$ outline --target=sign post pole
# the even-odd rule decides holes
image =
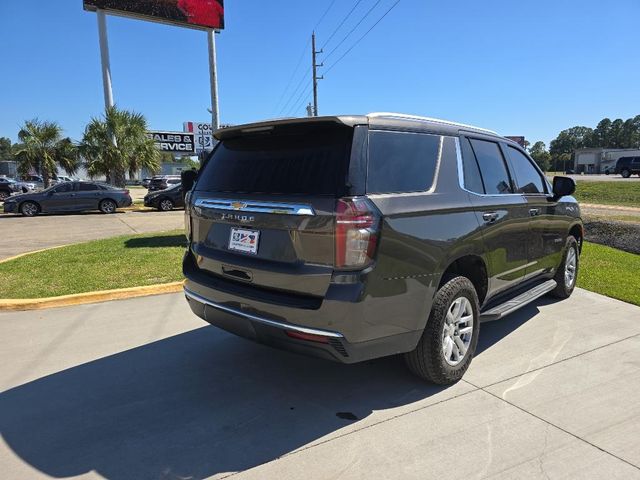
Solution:
[[[216,52],[215,35],[215,31],[212,29],[207,29],[208,48],[210,76],[211,100],[212,128],[214,131],[219,128],[219,114],[218,97],[217,74]]]
[[[97,15],[99,38],[103,82],[105,110],[114,106],[112,88],[109,53],[107,30],[106,23],[106,15],[103,9],[97,9]]]

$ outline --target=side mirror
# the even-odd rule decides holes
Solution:
[[[192,189],[194,185],[197,178],[198,172],[194,170],[187,170],[181,172],[182,192],[183,196]]]
[[[558,176],[553,177],[553,191],[554,199],[556,200],[564,196],[572,195],[575,191],[576,187],[576,183],[571,177]]]

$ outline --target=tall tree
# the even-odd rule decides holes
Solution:
[[[80,147],[80,151],[87,163],[88,173],[92,176],[105,175],[110,183],[124,188],[127,171],[132,176],[140,169],[145,168],[151,171],[156,171],[159,167],[159,151],[155,148],[153,140],[147,137],[147,123],[145,117],[141,114],[125,110],[121,110],[114,106],[107,109],[102,118],[92,118],[85,130]]]
[[[551,156],[546,147],[545,143],[541,141],[537,141],[529,150],[530,155],[533,159],[543,171],[548,171],[551,163]]]
[[[18,134],[21,144],[15,147],[15,157],[18,163],[18,172],[22,175],[26,175],[33,170],[38,171],[42,177],[45,188],[49,186],[50,180],[56,173],[58,166],[63,168],[68,174],[73,175],[79,166],[78,149],[69,138],[62,138],[62,128],[55,122],[41,121],[34,119],[25,122]]]
[[[549,152],[553,155],[570,154],[577,149],[582,148],[586,148],[592,146],[593,132],[594,132],[591,128],[582,126],[577,126],[561,131],[560,134],[552,142],[551,140]]]
[[[6,137],[0,137],[0,161],[13,160],[12,143],[10,139]]]
[[[611,148],[611,130],[612,122],[609,118],[605,118],[601,120],[593,131],[592,136],[592,146],[594,147]]]

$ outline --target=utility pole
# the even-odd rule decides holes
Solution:
[[[323,63],[318,65],[316,62],[316,55],[322,53],[322,48],[320,51],[316,51],[315,36],[315,30],[312,33],[312,61],[313,83],[313,116],[318,116],[318,109],[317,86],[317,81],[323,79],[323,76],[318,77],[317,72],[317,68],[323,66]]]
[[[215,38],[215,31],[212,29],[208,29],[207,32],[209,63],[210,82],[211,100],[212,128],[213,132],[219,128],[219,114],[218,95],[217,72],[216,45]]]
[[[105,105],[105,111],[114,105],[112,87],[109,52],[106,19],[105,11],[101,9],[97,9],[97,15],[101,60],[101,65],[103,80],[104,99]]]

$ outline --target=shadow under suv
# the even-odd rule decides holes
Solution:
[[[478,340],[480,321],[498,319],[549,292],[566,299],[575,287],[583,231],[579,207],[572,196],[576,184],[568,177],[555,177],[552,187],[524,150],[517,144],[484,129],[428,118],[383,113],[364,116],[343,116],[280,120],[225,128],[214,133],[219,142],[194,181],[183,176],[186,198],[186,223],[189,246],[184,258],[185,294],[192,310],[207,322],[241,336],[278,347],[349,363],[395,354],[404,354],[409,368],[421,378],[445,385],[459,380],[470,364]]]

